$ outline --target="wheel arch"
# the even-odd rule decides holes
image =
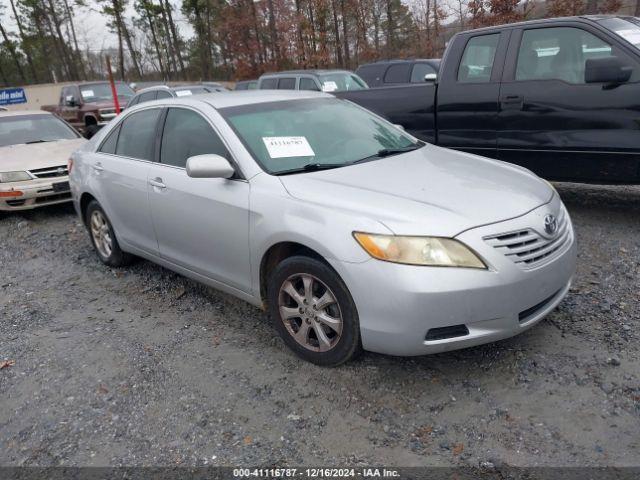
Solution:
[[[86,127],[90,126],[91,125],[97,125],[98,123],[96,116],[93,114],[86,114],[84,117],[84,123]]]
[[[259,292],[261,301],[264,308],[267,306],[267,282],[270,274],[277,265],[284,260],[291,257],[301,255],[313,258],[323,263],[333,270],[333,268],[323,255],[316,250],[304,244],[297,241],[281,241],[269,247],[262,256],[260,263],[259,276]]]
[[[88,192],[84,192],[80,198],[79,204],[80,212],[83,224],[87,225],[86,222],[86,216],[87,208],[89,204],[93,199],[97,201],[95,197]]]

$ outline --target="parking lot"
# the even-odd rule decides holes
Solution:
[[[640,187],[610,187],[556,184],[574,220],[579,246],[578,272],[569,296],[545,321],[520,336],[494,344],[434,356],[399,358],[370,354],[337,369],[320,368],[297,358],[277,337],[264,313],[234,298],[199,285],[144,260],[124,269],[110,269],[99,262],[71,205],[0,217],[0,364],[7,359],[16,363],[0,370],[0,465],[339,465],[380,464],[400,466],[439,465],[518,465],[528,466],[637,465],[640,454],[640,301]]]

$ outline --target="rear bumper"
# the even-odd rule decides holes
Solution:
[[[36,180],[0,185],[0,191],[3,195],[0,198],[0,211],[15,211],[28,210],[43,206],[64,203],[72,200],[67,176],[60,176],[50,180]],[[57,184],[55,188],[53,184]],[[59,188],[63,186],[66,188]]]

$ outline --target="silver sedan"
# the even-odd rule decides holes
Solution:
[[[575,270],[576,248],[571,219],[552,186],[524,168],[426,144],[364,109],[323,93],[274,91],[208,95],[151,102],[127,110],[74,155],[70,175],[74,203],[102,262],[118,268],[137,255],[267,309],[286,344],[305,360],[332,367],[349,360],[363,349],[395,355],[419,355],[461,348],[513,336],[535,325],[559,304],[568,291]]]

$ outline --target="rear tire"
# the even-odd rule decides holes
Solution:
[[[335,367],[352,359],[361,353],[360,326],[356,307],[347,287],[337,273],[326,264],[316,259],[304,256],[295,256],[286,259],[276,266],[268,279],[267,294],[269,312],[277,331],[289,348],[303,359],[320,366]]]
[[[87,207],[85,215],[85,220],[93,246],[100,260],[106,265],[113,267],[121,267],[130,264],[135,257],[121,250],[111,223],[100,205],[96,200],[92,200]]]

